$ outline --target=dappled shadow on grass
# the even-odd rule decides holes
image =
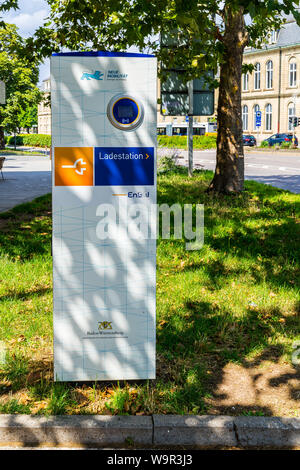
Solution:
[[[0,396],[8,393],[12,391],[15,392],[24,388],[32,386],[44,381],[50,382],[53,381],[53,360],[52,356],[42,359],[34,359],[22,353],[18,352],[16,353],[8,353],[5,362],[1,364],[0,373]]]
[[[271,286],[277,286],[288,285],[292,290],[295,279],[300,276],[299,265],[299,259],[300,233],[298,221],[300,210],[300,198],[286,192],[252,182],[247,182],[248,190],[242,194],[234,196],[207,194],[204,191],[207,178],[189,180],[181,175],[177,175],[176,187],[171,173],[169,178],[162,178],[159,187],[159,202],[178,203],[204,204],[205,217],[204,244],[205,249],[212,252],[211,259],[207,262],[198,260],[194,257],[193,262],[185,264],[184,271],[191,271],[202,269],[210,277],[212,285],[216,288],[221,288],[228,275],[251,275],[257,284],[265,281]],[[168,249],[169,240],[159,242],[164,244],[164,250]],[[233,258],[239,262],[229,266]],[[172,247],[176,248],[176,242],[172,241]]]
[[[52,223],[51,225],[51,199],[50,195],[40,197],[31,203],[26,203],[16,207],[9,211],[0,215],[0,254],[5,255],[12,259],[19,260],[25,260],[39,254],[49,253],[50,248]]]
[[[269,338],[276,337],[285,329],[292,338],[300,329],[297,315],[285,318],[284,327],[280,322],[283,314],[279,307],[273,307],[257,310],[248,310],[243,317],[235,318],[230,311],[220,310],[208,302],[190,300],[184,305],[191,315],[185,315],[184,326],[176,327],[176,319],[170,316],[162,329],[158,329],[158,344],[165,361],[170,360],[167,351],[174,356],[172,363],[175,371],[177,360],[182,360],[186,371],[195,369],[196,364],[201,364],[202,368],[197,379],[199,389],[204,391],[199,397],[206,413],[218,414],[272,416],[280,409],[279,414],[292,413],[293,406],[297,417],[300,410],[300,368],[281,361],[283,355],[290,352],[287,344],[269,345]],[[170,366],[168,380],[177,383],[175,376],[172,377],[172,370]],[[270,399],[265,399],[269,393]]]
[[[227,282],[229,277],[240,276],[247,276],[252,279],[253,283],[258,285],[266,281],[271,288],[279,288],[284,286],[288,289],[294,289],[300,273],[297,265],[292,259],[290,264],[285,264],[283,258],[281,267],[278,270],[278,258],[274,257],[274,260],[265,258],[265,252],[261,260],[259,251],[257,255],[252,257],[254,266],[249,266],[249,258],[245,259],[247,266],[231,266],[224,260],[213,260],[208,263],[204,262],[197,263],[193,263],[189,266],[185,266],[181,271],[188,272],[193,272],[200,269],[209,277],[209,281],[207,287],[211,286],[215,290],[222,289]],[[232,256],[238,259],[240,253],[236,252]]]
[[[249,307],[243,316],[236,317],[229,309],[225,311],[219,307],[206,302],[192,300],[184,302],[186,309],[189,313],[183,314],[183,318],[175,314],[171,314],[163,327],[158,326],[158,344],[161,351],[166,350],[182,356],[205,353],[218,353],[218,357],[224,362],[229,361],[237,361],[242,363],[243,357],[255,350],[268,347],[268,338],[286,331],[292,336],[297,334],[298,326],[298,314],[284,318],[284,324],[281,323],[283,314],[279,308],[252,309]],[[279,356],[288,351],[282,346],[271,349],[274,357],[274,351],[280,349]]]
[[[299,305],[296,301],[285,311],[286,298],[279,293],[283,288],[286,296],[289,291],[295,300],[296,281],[299,275],[299,256],[300,234],[297,222],[299,207],[296,196],[251,182],[246,183],[248,190],[240,195],[232,196],[208,194],[204,193],[206,178],[198,182],[197,177],[192,180],[180,177],[176,186],[174,177],[164,178],[160,184],[159,202],[204,204],[205,216],[205,238],[203,250],[197,253],[185,253],[183,241],[165,240],[159,241],[161,292],[171,286],[185,302],[177,301],[175,292],[173,296],[174,308],[169,298],[170,308],[165,304],[159,317],[158,332],[158,348],[166,362],[171,361],[174,367],[179,357],[184,361],[184,370],[193,369],[199,362],[203,366],[199,379],[208,413],[215,413],[272,415],[277,407],[273,404],[259,401],[260,393],[255,394],[256,380],[251,376],[252,372],[268,363],[276,365],[278,377],[289,378],[285,382],[285,395],[290,401],[285,407],[284,398],[277,397],[282,406],[280,413],[291,413],[293,405],[300,415],[300,410],[295,400],[298,396],[290,382],[300,378],[299,372],[290,362],[281,364],[282,358],[291,354],[291,342],[299,332]],[[231,394],[230,387],[226,389],[228,378],[227,368],[232,365],[247,375],[247,386],[254,388],[252,405],[248,405]],[[233,371],[232,391],[239,388],[239,374]],[[274,383],[271,379],[266,386],[272,393]],[[217,405],[221,400],[231,402],[230,406]],[[253,302],[253,298],[264,298],[268,302]],[[170,370],[169,380],[176,382],[175,378]],[[238,302],[238,294],[245,296]],[[229,295],[237,289],[235,296]]]
[[[207,173],[195,173],[196,178],[188,180],[183,172],[178,172],[175,179],[173,173],[162,175],[159,187],[159,203],[205,203],[205,254],[185,252],[183,240],[159,240],[159,276],[168,275],[158,305],[157,347],[159,351],[157,365],[157,379],[148,383],[136,381],[96,383],[94,387],[89,383],[65,383],[61,388],[54,386],[52,372],[52,362],[30,361],[28,370],[16,372],[14,390],[20,390],[27,385],[36,400],[52,400],[52,406],[46,410],[41,408],[40,413],[49,413],[49,409],[58,414],[63,412],[124,414],[183,413],[275,414],[271,405],[260,403],[257,388],[263,374],[257,369],[265,367],[268,362],[277,367],[275,376],[270,377],[267,386],[276,392],[283,385],[289,389],[290,407],[298,400],[297,390],[289,383],[300,377],[296,367],[279,364],[283,356],[289,354],[290,343],[299,330],[299,304],[294,304],[292,313],[289,305],[288,316],[280,304],[243,305],[244,301],[240,300],[238,315],[227,298],[219,300],[218,296],[223,288],[231,285],[233,279],[243,282],[246,275],[252,278],[245,286],[263,287],[267,290],[285,287],[289,295],[294,291],[298,265],[297,255],[298,249],[295,201],[285,199],[286,193],[281,191],[282,199],[278,198],[279,191],[248,183],[249,192],[237,196],[220,196],[204,194],[211,176]],[[27,243],[31,235],[24,226],[23,214],[20,220],[8,220],[13,228],[15,222],[18,235],[17,239],[5,245],[6,254],[10,256],[30,257],[33,253],[48,252],[50,248],[49,237],[36,239],[39,247]],[[234,366],[232,388],[238,388],[240,381],[239,373],[250,373],[247,384],[253,388],[253,405],[245,404],[231,396],[228,388],[224,387],[228,380],[227,366]],[[44,231],[41,212],[26,216],[33,222],[35,230]],[[49,289],[17,293],[18,299],[26,299],[32,295],[43,295]],[[201,290],[204,286],[214,298],[204,300]],[[181,282],[186,279],[186,291],[179,290]],[[192,282],[199,284],[195,293],[191,294]],[[15,295],[10,292],[4,296],[6,301]],[[222,401],[231,400],[231,405],[217,404]],[[167,298],[166,306],[162,306],[163,298]],[[92,394],[98,397],[93,405]],[[103,399],[110,405],[103,408]],[[192,279],[193,272],[200,278]]]
[[[52,288],[48,287],[43,288],[35,289],[25,292],[17,292],[14,290],[11,291],[2,296],[0,296],[0,303],[1,301],[14,300],[22,300],[31,299],[32,297],[39,296],[43,296],[44,294],[52,292]]]

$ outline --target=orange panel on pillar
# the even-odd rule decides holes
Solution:
[[[93,186],[94,180],[93,159],[94,151],[94,147],[55,147],[54,152],[55,178],[55,186]]]

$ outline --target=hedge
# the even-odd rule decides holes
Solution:
[[[39,147],[51,147],[51,135],[37,134],[20,134],[16,136],[16,145],[20,146]],[[187,136],[158,136],[157,140],[158,146],[163,147],[185,149],[187,146]],[[199,136],[197,135],[193,137],[194,149],[210,149],[216,147],[216,135],[209,135]],[[5,138],[7,145],[14,145],[15,140],[15,136],[9,136]]]
[[[217,138],[217,132],[206,132],[205,135],[206,136],[214,137]]]
[[[37,134],[20,134],[16,136],[16,145],[20,146],[39,147],[43,148],[44,147],[51,147],[51,135]],[[5,139],[6,144],[10,145],[14,145],[15,141],[15,137],[13,136],[6,136]]]
[[[162,147],[175,148],[183,149],[187,148],[187,136],[158,136],[157,143],[158,141],[158,146]],[[194,149],[210,149],[216,147],[216,136],[199,136],[197,135],[193,137],[193,145]]]

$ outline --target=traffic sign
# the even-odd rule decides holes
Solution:
[[[184,82],[184,70],[177,70],[179,69],[169,70],[164,69],[167,74],[168,72],[168,78],[161,82],[161,110],[165,109],[164,115],[177,116],[190,114],[189,103],[189,84]],[[214,111],[214,90],[210,90],[206,82],[204,77],[192,80],[192,88],[193,110],[192,115],[196,116],[213,115]],[[211,71],[206,74],[212,78],[213,78],[213,74]]]
[[[256,113],[255,118],[256,116],[255,123],[256,127],[261,127],[261,111],[256,111]]]
[[[175,116],[182,116],[187,115],[192,116],[210,116],[214,114],[214,99],[215,91],[209,87],[209,83],[214,77],[214,73],[211,69],[203,73],[199,77],[187,82],[186,71],[184,67],[181,68],[177,66],[170,68],[167,63],[161,62],[161,71],[164,77],[161,81],[160,93],[161,103],[161,112],[165,109],[164,115]],[[179,39],[176,29],[172,33],[163,33],[160,38],[161,48],[168,53],[173,52],[177,49],[179,44],[182,44],[189,40],[187,37],[183,39]]]

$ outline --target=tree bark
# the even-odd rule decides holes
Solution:
[[[246,34],[243,13],[243,9],[233,11],[231,6],[227,6],[224,11],[225,31],[223,36],[224,54],[224,60],[220,65],[220,77],[219,94],[217,114],[217,123],[218,127],[217,144],[216,167],[214,177],[207,190],[224,193],[233,193],[242,191],[244,188],[244,157],[242,137],[241,91],[241,80],[243,53],[246,42]]]

